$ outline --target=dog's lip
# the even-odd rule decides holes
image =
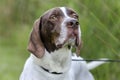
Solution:
[[[59,44],[58,43],[57,48],[62,48],[63,44]]]
[[[75,42],[76,38],[72,37],[74,38],[70,38],[68,41],[68,43],[72,43]]]
[[[57,44],[56,46],[57,48],[61,48],[67,45],[71,45],[71,46],[75,45],[75,43],[76,37],[74,36],[75,37],[71,37],[67,39],[61,44]]]

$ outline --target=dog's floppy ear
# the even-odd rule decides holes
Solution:
[[[45,49],[41,40],[40,33],[40,28],[38,28],[42,26],[40,25],[41,23],[41,19],[37,19],[34,23],[32,31],[30,35],[29,43],[28,44],[28,49],[27,47],[28,51],[29,51],[37,57],[40,58],[44,55],[45,51]]]
[[[81,31],[79,26],[79,32],[78,30],[79,35],[77,37],[75,45],[76,43],[76,55],[79,56],[81,47],[82,47],[82,43],[81,36]]]
[[[80,38],[79,43],[80,41],[79,45],[76,46],[76,55],[79,56],[81,47],[82,47],[82,42]]]

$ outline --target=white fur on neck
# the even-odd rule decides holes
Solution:
[[[71,63],[71,50],[70,50],[66,48],[62,48],[60,49],[55,51],[51,53],[48,53],[45,49],[45,53],[43,57],[39,59],[40,58],[38,58],[33,55],[31,55],[35,64],[38,64],[36,65],[41,66],[47,69],[51,72],[63,72],[63,73],[69,70]]]

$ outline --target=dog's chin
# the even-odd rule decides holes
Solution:
[[[77,39],[73,38],[75,39],[71,38],[65,41],[63,42],[65,43],[59,44],[58,43],[57,48],[61,48],[65,47],[66,48],[71,49],[72,46],[75,46],[75,40]]]

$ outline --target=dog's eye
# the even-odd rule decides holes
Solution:
[[[52,15],[51,14],[50,19],[53,21],[57,20],[57,16],[56,15]]]
[[[74,14],[72,14],[72,16],[73,18],[78,19],[78,15]]]

